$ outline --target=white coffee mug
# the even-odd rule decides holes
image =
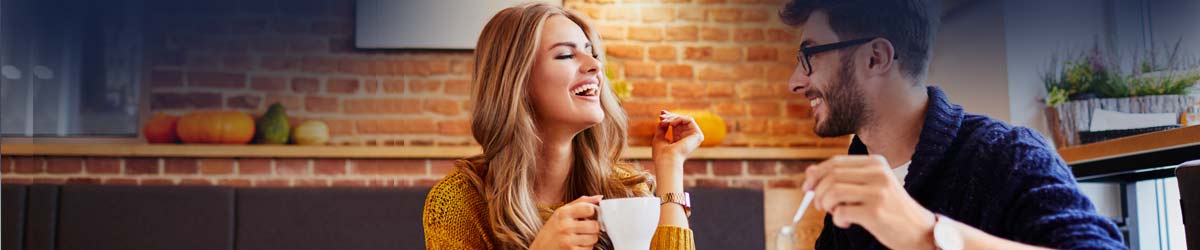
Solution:
[[[633,198],[622,198],[601,200],[597,214],[601,226],[601,230],[606,232],[613,244],[615,250],[638,250],[649,249],[651,241],[659,223],[661,200],[657,197],[635,197]]]

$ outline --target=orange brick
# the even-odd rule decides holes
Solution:
[[[314,96],[309,96],[305,97],[305,110],[309,112],[316,113],[333,113],[338,112],[339,108],[339,103],[338,98],[334,97]]]
[[[605,17],[606,21],[634,21],[637,19],[638,9],[633,7],[611,7],[607,9]]]
[[[415,93],[435,93],[439,91],[441,87],[442,83],[440,80],[435,80],[421,79],[419,80],[409,80],[408,85],[408,89]]]
[[[318,175],[345,175],[347,172],[347,160],[343,159],[315,159],[313,163],[313,172]]]
[[[665,78],[691,78],[693,75],[693,69],[691,65],[685,64],[670,64],[666,65],[662,65],[662,70],[661,75]]]
[[[265,76],[255,76],[251,78],[251,88],[255,90],[264,91],[282,91],[286,89],[287,85],[287,79],[283,77]]]
[[[359,175],[425,175],[427,172],[427,165],[426,160],[399,160],[390,159],[386,160],[355,160],[351,162],[352,173]]]
[[[216,158],[207,158],[205,159],[201,159],[198,161],[200,174],[207,175],[224,175],[233,174],[234,170],[234,160],[230,159]]]
[[[719,102],[713,103],[713,110],[717,115],[726,116],[740,116],[745,114],[745,109],[743,104],[739,101],[731,101],[729,102]]]
[[[660,22],[667,22],[672,21],[675,14],[673,9],[664,7],[652,7],[648,8],[642,8],[642,21],[647,23]]]
[[[694,22],[699,21],[705,21],[707,18],[707,13],[705,10],[697,8],[683,8],[677,12],[677,18],[683,21],[692,21]]]
[[[271,94],[267,95],[264,103],[269,104],[279,103],[283,106],[288,110],[301,110],[304,105],[304,100],[300,96],[286,95],[280,95]]]
[[[789,29],[774,28],[770,28],[766,30],[766,37],[769,41],[778,42],[796,42],[798,37],[796,37],[794,32]]]
[[[271,167],[272,163],[272,159],[260,158],[249,158],[245,159],[238,159],[238,168],[238,175],[270,175],[272,171]]]
[[[760,134],[766,132],[766,120],[763,119],[753,118],[738,120],[738,127],[737,131],[742,133],[753,134]]]
[[[388,93],[397,94],[401,94],[405,92],[405,84],[406,86],[405,80],[401,79],[389,79],[382,82],[382,86],[383,92]]]
[[[741,12],[741,23],[759,23],[766,22],[769,18],[770,13],[766,10],[756,9],[752,10],[748,9]]]
[[[738,92],[738,97],[741,99],[756,99],[769,98],[786,97],[785,93],[790,93],[784,84],[745,83],[737,86]]]
[[[630,26],[629,29],[629,39],[634,40],[640,41],[655,42],[663,40],[663,27],[645,26]]]
[[[164,158],[164,174],[194,174],[198,173],[198,165],[196,159],[186,158]]]
[[[421,104],[420,100],[414,99],[380,98],[363,98],[361,99],[347,99],[345,102],[346,113],[351,114],[415,114],[421,112]]]
[[[631,116],[656,116],[661,110],[668,109],[672,104],[667,101],[632,100],[629,100],[622,103],[622,105]]]
[[[309,159],[279,159],[275,161],[275,171],[277,175],[308,175],[310,172],[309,163]]]
[[[437,176],[443,176],[450,173],[456,168],[454,160],[430,160],[430,174]]]
[[[714,48],[713,55],[712,59],[716,61],[723,62],[734,62],[742,60],[742,47],[734,47],[720,47]]]
[[[339,135],[350,135],[354,133],[354,121],[349,119],[340,119],[324,118],[319,120],[325,123],[329,130],[330,135],[336,136]]]
[[[661,82],[647,81],[636,81],[631,83],[633,87],[632,95],[639,97],[667,97],[667,84]]]
[[[89,174],[115,174],[120,173],[121,169],[121,158],[99,157],[91,157],[85,160],[85,171]]]
[[[733,38],[734,36],[734,41],[740,42],[744,42],[761,41],[765,39],[764,34],[762,29],[754,28],[741,28],[734,31]]]
[[[470,94],[471,86],[470,80],[464,79],[454,79],[450,80],[445,80],[444,85],[444,90],[446,94],[451,95],[457,95],[466,96]]]
[[[768,82],[775,83],[780,83],[780,84],[788,82],[793,73],[799,68],[791,65],[772,65],[766,67],[766,78]]]
[[[644,51],[644,47],[636,45],[620,44],[612,44],[606,46],[605,49],[606,55],[616,58],[639,59],[643,59],[645,55]]]
[[[750,115],[754,117],[777,117],[782,114],[781,109],[781,104],[776,101],[751,101],[746,103],[749,110]]]
[[[409,119],[374,119],[360,120],[356,122],[357,130],[360,134],[408,134],[437,133],[437,128],[436,124],[433,120],[426,118],[413,118]]]
[[[319,80],[314,78],[299,77],[291,79],[292,90],[297,93],[317,93],[320,89]]]
[[[237,95],[231,96],[226,97],[225,107],[231,109],[242,109],[257,110],[261,103],[263,98],[256,94],[241,94]]]
[[[711,98],[724,97],[730,97],[734,96],[735,92],[734,84],[730,82],[710,81],[707,86],[706,90],[706,94]]]
[[[775,119],[768,121],[768,130],[771,134],[776,135],[793,135],[798,133],[800,126],[797,120],[790,119]]]
[[[438,127],[439,133],[443,135],[470,135],[471,133],[470,122],[466,120],[448,120],[446,121],[438,121]]]
[[[46,163],[46,172],[52,174],[77,174],[83,172],[83,159],[76,157],[49,157],[45,159]]]
[[[713,9],[710,9],[708,14],[713,21],[722,22],[731,22],[738,21],[741,16],[741,9],[735,8],[717,8]]]
[[[638,137],[649,138],[653,136],[655,132],[658,122],[657,118],[635,118],[630,120],[629,135],[631,137]]]
[[[727,41],[730,36],[730,32],[728,29],[719,27],[704,27],[699,30],[699,38],[705,41]]]
[[[696,41],[698,38],[698,28],[693,25],[678,25],[674,26],[670,26],[666,28],[666,35],[665,37],[667,41]]]
[[[811,107],[806,103],[788,103],[786,111],[787,113],[786,115],[790,117],[801,118],[809,118],[811,114]]]
[[[203,72],[190,72],[187,74],[189,86],[234,89],[245,88],[246,75],[242,73],[207,72],[201,71]]]
[[[649,52],[650,58],[658,60],[672,60],[676,59],[676,49],[674,46],[664,45],[649,47]]]
[[[769,160],[755,160],[751,161],[747,161],[747,165],[746,170],[751,175],[757,175],[774,176],[778,174],[778,170],[777,170],[779,161]]]
[[[625,77],[649,77],[651,78],[657,76],[657,66],[655,63],[647,62],[625,62],[624,69],[625,67]]]
[[[704,97],[705,93],[705,86],[702,84],[691,82],[671,82],[670,85],[671,97],[678,99],[683,98],[700,98]]]
[[[718,160],[711,162],[711,168],[714,175],[721,176],[742,175],[744,172],[744,165],[742,161],[738,160]]]
[[[160,173],[160,166],[158,158],[125,158],[125,174],[129,175],[148,174],[156,174]]]
[[[698,60],[706,60],[712,58],[714,50],[712,47],[705,46],[701,47],[686,47],[684,55],[685,55],[685,59]]]
[[[371,74],[371,65],[372,61],[368,60],[363,60],[355,58],[343,58],[338,61],[338,71],[342,73],[351,74]]]
[[[338,66],[338,61],[334,59],[317,57],[304,57],[300,63],[301,70],[312,73],[332,73],[336,71]]]
[[[623,40],[627,39],[627,35],[626,26],[617,24],[600,23],[597,28],[601,38],[607,40]]]
[[[731,81],[740,80],[735,75],[732,69],[726,66],[706,66],[699,70],[698,79],[702,81]]]
[[[592,6],[580,5],[568,5],[567,8],[578,12],[584,15],[593,20],[597,20],[603,18],[603,13],[601,8],[596,7]]]
[[[422,104],[422,108],[424,111],[443,115],[450,116],[458,115],[462,110],[459,104],[459,101],[448,99],[425,99]]]
[[[775,61],[777,53],[775,49],[771,47],[756,46],[747,48],[747,61]]]
[[[335,79],[329,79],[326,84],[326,92],[331,93],[344,93],[342,94],[354,93],[358,91],[360,84],[359,79],[345,78],[339,78]]]

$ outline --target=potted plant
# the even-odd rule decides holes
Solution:
[[[1159,54],[1159,49],[1153,48],[1142,54],[1135,54],[1132,69],[1124,73],[1112,54],[1103,52],[1097,45],[1085,53],[1068,56],[1060,63],[1059,56],[1052,57],[1049,68],[1041,77],[1047,91],[1046,114],[1057,147],[1078,145],[1083,143],[1080,132],[1089,131],[1093,112],[1099,109],[1130,113],[1178,113],[1195,103],[1195,97],[1186,94],[1200,79],[1200,68],[1195,67],[1199,64],[1180,58],[1178,42],[1165,54]]]

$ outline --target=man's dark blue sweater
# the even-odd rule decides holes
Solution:
[[[967,113],[958,105],[951,103],[938,87],[928,87],[928,100],[923,127],[904,184],[909,195],[930,211],[944,215],[998,237],[1029,244],[1060,249],[1125,249],[1119,230],[1110,220],[1097,214],[1091,202],[1078,189],[1073,175],[1065,163],[1040,135],[1028,128],[1011,126],[985,116]],[[858,225],[845,229],[837,228],[827,214],[823,229],[816,243],[816,249],[886,249],[868,232]],[[849,148],[849,154],[868,154],[866,146],[856,137]]]

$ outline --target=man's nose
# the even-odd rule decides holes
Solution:
[[[800,66],[796,66],[788,82],[788,87],[790,91],[794,94],[803,94],[810,83],[810,79],[809,77]]]

